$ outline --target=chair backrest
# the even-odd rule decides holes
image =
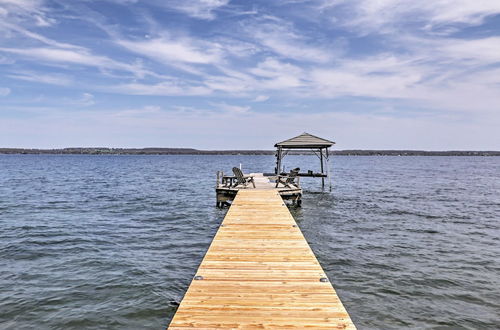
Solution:
[[[245,180],[242,170],[237,167],[233,167],[233,169],[232,170],[236,178],[238,183],[246,183],[246,178]]]
[[[287,183],[293,182],[298,175],[300,168],[297,168],[290,170],[290,174],[289,172],[286,182],[287,180]]]

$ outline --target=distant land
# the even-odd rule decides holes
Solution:
[[[34,149],[12,148],[0,148],[0,154],[73,154],[96,155],[275,155],[275,150],[201,150],[190,148],[119,148],[94,147],[73,147],[75,148],[52,149]],[[331,150],[331,154],[342,156],[500,156],[500,151],[432,151],[410,150]],[[308,152],[295,152],[295,154],[308,154]]]

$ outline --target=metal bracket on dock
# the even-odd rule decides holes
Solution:
[[[198,276],[194,276],[194,280],[202,280],[205,278],[203,276],[197,275]]]

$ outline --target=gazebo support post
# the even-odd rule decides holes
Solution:
[[[320,155],[321,170],[321,174],[324,174],[324,168],[323,153],[323,149],[321,148],[319,149]],[[321,177],[322,183],[322,190],[324,190],[324,186],[325,182],[324,181],[324,177]]]
[[[329,184],[329,190],[331,193],[332,189],[332,185],[330,169],[329,160],[329,148],[326,148],[326,161],[327,173]]]
[[[276,152],[277,152],[276,158],[277,156],[275,172],[276,175],[280,175],[281,173],[281,168],[282,152],[282,148],[280,147],[278,147]]]

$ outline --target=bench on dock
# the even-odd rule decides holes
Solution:
[[[245,187],[246,187],[251,183],[253,186],[254,189],[255,187],[254,177],[252,176],[245,176],[241,170],[241,169],[237,167],[233,167],[233,169],[232,170],[236,178],[236,183],[232,186],[235,187],[241,185]]]
[[[300,169],[301,168],[296,168],[291,170],[289,174],[285,175],[278,175],[276,181],[276,186],[274,187],[278,188],[279,184],[281,184],[285,187],[287,188],[291,188],[291,184],[292,185],[297,188],[299,188],[299,183],[295,181],[296,177],[298,180],[298,176]]]

